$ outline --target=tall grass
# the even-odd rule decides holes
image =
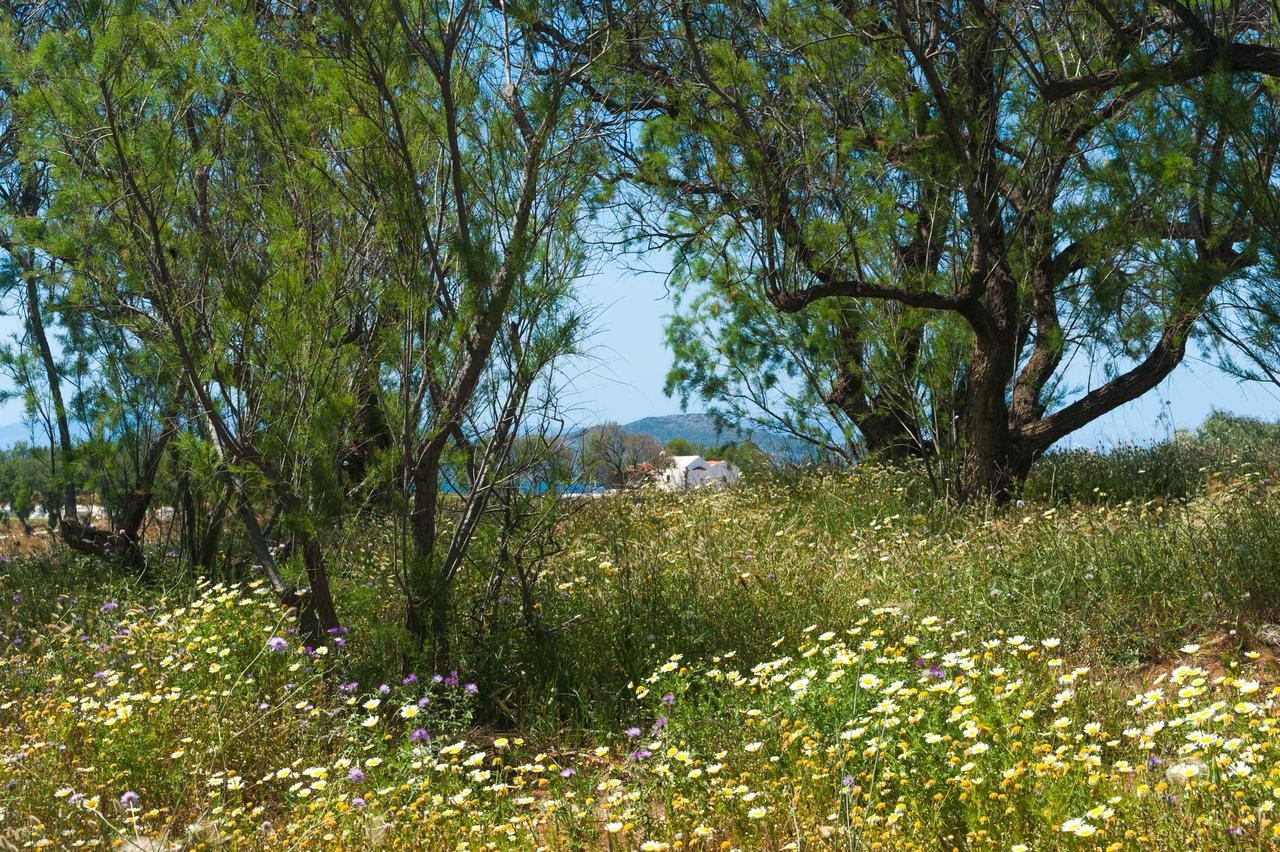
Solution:
[[[1015,505],[955,507],[932,500],[923,482],[900,470],[874,467],[763,478],[731,490],[599,499],[571,517],[556,536],[565,548],[547,563],[538,582],[546,640],[535,644],[511,623],[477,625],[467,607],[489,590],[461,584],[457,631],[485,630],[485,658],[457,659],[457,672],[405,672],[386,529],[355,525],[334,541],[335,585],[350,631],[323,656],[304,653],[268,595],[251,586],[199,586],[162,564],[147,583],[61,553],[3,563],[0,578],[0,840],[19,845],[107,842],[240,848],[494,845],[498,848],[611,846],[872,847],[1139,843],[1181,849],[1189,837],[1259,846],[1273,842],[1266,773],[1280,770],[1268,733],[1276,723],[1269,649],[1254,640],[1258,627],[1280,617],[1280,492],[1260,460],[1188,454],[1171,447],[1099,457],[1074,452],[1051,459]],[[1161,718],[1170,733],[1128,737]],[[1018,682],[1026,704],[1008,704],[1006,686]],[[1254,694],[1249,712],[1231,708],[1237,694]],[[1225,702],[1203,719],[1183,720],[1213,701]],[[1161,698],[1127,700],[1155,683]],[[1179,664],[1176,689],[1157,685]],[[1190,777],[1165,777],[1174,763]]]

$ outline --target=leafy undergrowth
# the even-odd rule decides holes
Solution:
[[[603,504],[573,520],[574,546],[551,569],[549,617],[573,622],[555,649],[554,690],[517,656],[508,669],[372,677],[374,603],[319,652],[299,647],[292,626],[261,584],[201,584],[195,592],[106,583],[56,595],[18,562],[0,574],[5,648],[0,657],[0,846],[168,848],[1030,848],[1280,847],[1274,805],[1280,790],[1280,705],[1270,652],[1251,637],[1268,616],[1279,499],[1269,485],[1247,476],[1178,506],[1023,507],[993,516],[931,508],[873,483],[881,500],[862,500],[871,472],[705,494]],[[485,705],[519,699],[525,709],[497,728]],[[551,694],[539,716],[531,696]]]

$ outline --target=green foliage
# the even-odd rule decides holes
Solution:
[[[347,604],[349,630],[321,656],[300,653],[289,621],[262,587],[149,583],[67,555],[7,560],[0,575],[0,744],[21,771],[0,806],[33,842],[55,824],[64,839],[105,837],[117,827],[147,835],[182,832],[256,846],[279,842],[349,849],[367,845],[370,829],[421,848],[487,835],[520,849],[527,841],[502,833],[513,812],[582,846],[615,820],[630,839],[663,842],[699,827],[746,849],[829,829],[864,839],[984,835],[997,842],[1058,841],[1072,819],[1117,836],[1137,821],[1157,848],[1184,844],[1187,831],[1214,837],[1240,826],[1258,849],[1272,842],[1265,768],[1279,763],[1242,701],[1264,704],[1272,673],[1255,659],[1254,631],[1280,613],[1270,567],[1280,556],[1280,492],[1254,473],[1222,481],[1176,505],[1030,503],[993,516],[940,504],[917,472],[866,465],[837,472],[790,474],[727,490],[590,501],[567,523],[565,546],[538,564],[540,640],[523,630],[519,588],[470,573],[455,589],[459,606],[486,619],[455,625],[459,675],[401,670],[389,563],[397,553],[393,529],[353,524],[334,542],[337,592]],[[1172,719],[1216,700],[1234,708],[1213,730],[1259,749],[1254,773],[1235,773]],[[1039,750],[1079,735],[1083,744],[1118,740],[1093,761],[1045,762]],[[959,796],[1007,770],[1019,778],[1002,799]],[[867,822],[879,801],[900,802],[914,819]],[[482,535],[473,553],[478,561],[502,558],[501,536]],[[1182,764],[1213,775],[1189,786],[1164,774]],[[564,808],[524,811],[528,787]],[[1163,784],[1186,791],[1175,797],[1138,795],[1136,785]],[[1168,679],[1197,692],[1199,702],[1179,708]],[[1170,722],[1141,740],[1124,734],[1158,718]],[[722,784],[746,784],[752,799],[716,794]],[[141,797],[137,813],[116,804],[127,790]],[[601,795],[599,808],[575,811],[569,803]],[[675,796],[686,803],[679,811],[648,806]],[[504,769],[501,786],[470,774]],[[484,648],[463,640],[482,631]],[[788,821],[768,819],[787,806]],[[845,822],[826,819],[843,806]]]
[[[15,515],[25,528],[28,524],[28,519],[34,507],[30,486],[25,480],[20,480],[13,488],[11,499],[11,507]]]
[[[727,442],[715,448],[709,449],[705,455],[709,459],[723,460],[732,464],[744,473],[759,473],[771,470],[774,466],[773,460],[753,440],[748,440],[740,442]]]
[[[1275,476],[1280,470],[1280,424],[1214,411],[1193,431],[1177,433],[1173,439],[1146,446],[1122,445],[1103,450],[1071,449],[1050,452],[1035,466],[1022,491],[1025,499],[1065,504],[1076,502],[1122,503],[1126,501],[1186,500],[1241,475]]]
[[[1271,422],[1252,417],[1235,415],[1215,410],[1195,430],[1194,439],[1204,444],[1244,454],[1272,451],[1280,451],[1280,422]]]
[[[701,447],[683,438],[674,438],[666,442],[665,447],[668,453],[673,456],[690,455],[697,455],[701,454]]]

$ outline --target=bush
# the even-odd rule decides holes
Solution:
[[[394,587],[394,535],[375,523],[353,525],[332,544],[336,590],[350,621],[325,653],[307,653],[262,585],[183,581],[178,563],[159,562],[146,585],[58,550],[0,565],[0,755],[7,773],[0,817],[16,845],[167,839],[211,847],[454,848],[460,839],[501,848],[702,845],[760,848],[804,845],[1057,847],[1128,839],[1157,847],[1275,842],[1269,775],[1280,770],[1273,734],[1270,651],[1252,639],[1258,627],[1280,617],[1280,490],[1255,471],[1187,487],[1184,500],[1137,503],[1087,490],[1093,502],[954,507],[932,499],[925,479],[903,468],[866,467],[762,477],[743,487],[683,494],[645,493],[588,502],[556,532],[565,547],[539,563],[541,641],[531,642],[485,561],[457,585],[459,611],[486,615],[459,621],[457,672],[404,671]],[[476,559],[500,558],[497,541],[481,541]],[[1084,460],[1066,465],[1082,487]],[[1136,452],[1117,466],[1146,464]]]

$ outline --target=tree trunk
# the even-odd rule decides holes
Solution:
[[[43,321],[38,289],[34,275],[28,275],[26,285],[27,318],[29,330],[36,342],[44,369],[54,410],[55,421],[60,445],[59,452],[62,463],[61,514],[68,518],[77,520],[77,491],[74,480],[74,451],[65,404],[60,385],[60,380]],[[31,272],[32,264],[26,263],[27,271]],[[57,523],[51,518],[51,524]]]
[[[146,566],[141,539],[141,531],[152,500],[154,483],[169,443],[177,430],[177,413],[181,403],[181,390],[179,386],[166,414],[164,428],[148,449],[141,468],[131,490],[125,497],[124,506],[118,525],[109,530],[101,530],[82,522],[74,514],[60,523],[60,534],[64,542],[78,552],[105,557],[116,556],[127,566],[145,572]]]
[[[369,461],[378,453],[386,450],[392,446],[394,439],[376,386],[363,377],[357,393],[361,401],[351,422],[351,438],[341,457],[340,462],[343,475],[348,486],[358,486],[363,483],[368,472]]]
[[[189,564],[193,566],[200,565],[199,558],[199,530],[196,503],[192,487],[190,472],[184,469],[177,476],[177,504],[176,509],[180,514],[180,533],[181,549],[187,556]]]
[[[409,520],[410,542],[409,562],[407,566],[406,613],[406,626],[415,640],[426,641],[428,624],[427,614],[436,583],[433,570],[436,521],[436,484],[420,471],[415,472],[413,487],[413,505]]]
[[[439,447],[429,445],[424,451],[422,462],[416,467],[413,477],[413,506],[409,521],[411,542],[407,568],[405,628],[419,647],[430,641],[434,663],[438,671],[446,668],[450,652],[447,578],[442,574],[436,540],[437,524],[439,463]]]
[[[189,381],[201,404],[206,427],[218,458],[223,462],[222,468],[253,550],[272,587],[284,605],[297,610],[300,631],[312,647],[325,644],[329,631],[340,626],[329,586],[321,549],[315,534],[308,531],[304,547],[304,563],[308,576],[309,590],[302,592],[285,585],[276,568],[276,561],[266,541],[242,480],[236,471],[225,464],[226,453],[221,436],[230,434],[224,423],[215,419],[218,415],[215,407],[199,385],[189,359],[184,359]],[[298,508],[300,503],[296,494],[273,481],[275,495],[286,511]]]
[[[207,572],[211,572],[215,564],[221,540],[225,518],[220,515],[211,520],[203,535],[197,538],[194,553],[195,565]]]
[[[856,369],[841,365],[824,401],[839,409],[858,430],[862,437],[866,456],[899,461],[923,455],[923,446],[910,427],[911,419],[910,414],[893,405],[881,395],[869,398],[862,377],[856,373]]]
[[[856,427],[863,440],[863,447],[867,456],[898,461],[923,455],[924,447],[916,428],[914,415],[903,406],[896,404],[883,389],[874,392],[867,384],[863,334],[856,320],[843,315],[837,323],[835,376],[824,400],[830,406],[834,406]],[[903,355],[909,362],[908,368],[913,370],[919,351],[918,341],[898,340],[904,344]]]
[[[1005,346],[999,334],[979,332],[976,336],[966,381],[966,395],[962,418],[964,445],[960,471],[960,500],[989,497],[1002,503],[1009,498],[1014,481],[1014,448],[1009,430],[1006,390],[1015,365],[1011,345]]]
[[[308,580],[312,608],[321,628],[327,633],[340,626],[332,597],[320,542],[315,536],[309,536],[303,544],[303,558]]]

